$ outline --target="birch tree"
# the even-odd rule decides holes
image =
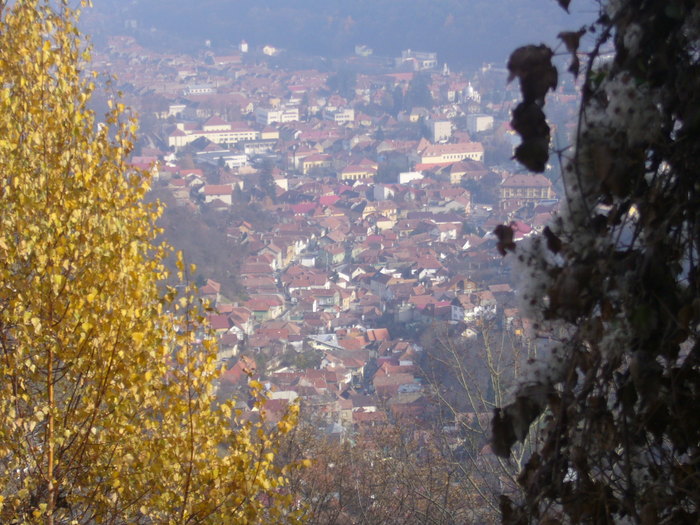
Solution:
[[[263,423],[243,422],[231,404],[214,405],[213,390],[217,376],[214,341],[200,323],[199,308],[189,288],[164,288],[166,245],[154,246],[159,205],[142,202],[151,180],[147,174],[130,169],[125,161],[133,145],[136,122],[115,98],[103,120],[87,108],[97,79],[88,69],[89,52],[76,26],[79,10],[47,0],[22,0],[0,3],[0,293],[0,522],[5,523],[275,523],[293,519],[283,471],[274,465],[277,436],[293,427],[293,413],[271,429]],[[186,267],[179,260],[180,278],[184,280]]]

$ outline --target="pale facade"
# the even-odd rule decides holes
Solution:
[[[466,128],[469,133],[476,133],[489,130],[493,128],[494,124],[494,119],[492,116],[483,114],[469,114],[466,118]]]
[[[255,111],[256,123],[263,125],[269,125],[275,122],[284,123],[299,121],[299,110],[297,107],[277,108],[258,107]]]
[[[398,184],[406,184],[414,180],[419,180],[425,178],[421,172],[411,171],[413,172],[403,172],[399,173],[398,178]]]
[[[452,123],[448,120],[430,120],[430,127],[431,137],[433,142],[441,142],[449,140],[452,135]]]
[[[260,132],[249,128],[235,127],[231,124],[223,121],[217,121],[211,124],[206,124],[200,128],[194,129],[189,129],[183,124],[177,124],[177,129],[168,136],[168,146],[178,148],[183,147],[202,137],[206,138],[212,142],[218,144],[234,144],[240,141],[256,140],[260,138]]]
[[[340,179],[344,181],[349,181],[368,180],[373,179],[376,174],[376,168],[371,167],[367,166],[348,166],[341,171],[340,175]]]
[[[217,200],[222,202],[228,205],[232,205],[232,192],[233,190],[231,185],[205,185],[202,189],[205,203],[210,203]]]
[[[355,117],[354,109],[350,108],[339,108],[334,110],[323,110],[323,116],[324,120],[332,121],[341,124],[345,124],[354,121]]]
[[[529,202],[535,202],[556,198],[551,181],[541,174],[529,175],[531,174],[516,174],[505,179],[500,186],[500,205],[501,209],[511,207],[521,206]]]
[[[418,156],[420,164],[447,164],[453,162],[457,162],[466,159],[482,162],[484,158],[484,149],[482,144],[478,142],[464,142],[455,144],[429,144],[418,150]]]
[[[437,57],[437,53],[430,52],[413,51],[409,49],[402,51],[401,57],[396,59],[396,65],[399,66],[406,63],[411,63],[414,70],[417,71],[432,69],[436,68],[438,64]]]
[[[214,86],[206,84],[208,85],[191,85],[183,90],[183,96],[198,95],[211,94],[216,92],[216,88]]]

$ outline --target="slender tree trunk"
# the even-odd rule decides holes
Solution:
[[[53,362],[54,354],[52,345],[49,344],[47,370],[47,384],[49,412],[48,417],[48,433],[47,437],[48,447],[48,456],[47,479],[48,490],[46,516],[46,525],[54,525],[54,513],[56,489],[54,482],[54,405]]]

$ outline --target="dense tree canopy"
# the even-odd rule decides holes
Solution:
[[[579,41],[587,29],[595,38],[581,66],[584,81],[575,148],[561,152],[566,193],[560,212],[541,236],[515,244],[506,227],[499,228],[500,250],[512,257],[523,280],[520,289],[522,311],[535,322],[537,331],[554,342],[541,348],[536,367],[517,392],[514,402],[495,413],[493,449],[503,456],[537,418],[543,424],[542,440],[518,478],[525,498],[521,503],[502,498],[504,523],[561,522],[697,523],[700,518],[700,416],[696,408],[700,399],[700,347],[697,342],[700,319],[700,274],[698,270],[700,229],[700,8],[694,0],[609,0],[601,3],[600,18],[589,28],[559,35],[572,57],[570,72],[577,74]],[[508,67],[521,81],[524,109],[513,117],[523,135],[548,135],[541,110],[547,91],[558,83],[550,62],[552,51],[542,46],[528,46],[514,52]],[[558,0],[566,9],[569,0]]]
[[[161,288],[167,247],[153,245],[159,205],[142,203],[150,181],[146,174],[129,169],[126,160],[133,143],[135,124],[116,100],[101,123],[87,107],[94,89],[93,78],[81,68],[88,57],[75,25],[78,12],[47,0],[24,0],[0,4],[0,306],[0,523],[274,523],[285,521],[291,505],[281,488],[285,478],[274,464],[275,438],[262,423],[242,422],[231,403],[213,404],[216,348],[198,320],[191,288]],[[282,420],[276,432],[284,432],[292,426],[291,416]],[[180,261],[181,279],[187,276]]]
[[[408,111],[416,107],[429,108],[433,108],[434,102],[429,87],[430,79],[429,75],[423,73],[419,74],[416,74],[410,83],[404,99],[403,101],[404,109]]]

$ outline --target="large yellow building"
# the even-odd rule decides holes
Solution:
[[[417,148],[417,154],[420,164],[430,164],[434,165],[447,164],[460,161],[466,159],[482,162],[484,158],[484,149],[482,144],[478,142],[462,142],[451,144],[434,144],[422,139]]]
[[[519,207],[529,202],[535,202],[555,198],[555,194],[553,190],[551,181],[541,174],[516,174],[508,177],[503,180],[499,188],[500,208],[502,209]]]
[[[178,123],[175,130],[168,136],[168,146],[178,148],[185,146],[201,137],[205,137],[212,142],[218,144],[234,144],[240,141],[251,140],[258,140],[261,134],[257,130],[251,129],[243,122],[229,123],[218,117],[212,117],[200,127],[192,127],[182,123]]]
[[[366,181],[373,180],[377,171],[376,167],[368,165],[350,165],[340,171],[340,179],[343,181],[353,181],[364,180]]]

